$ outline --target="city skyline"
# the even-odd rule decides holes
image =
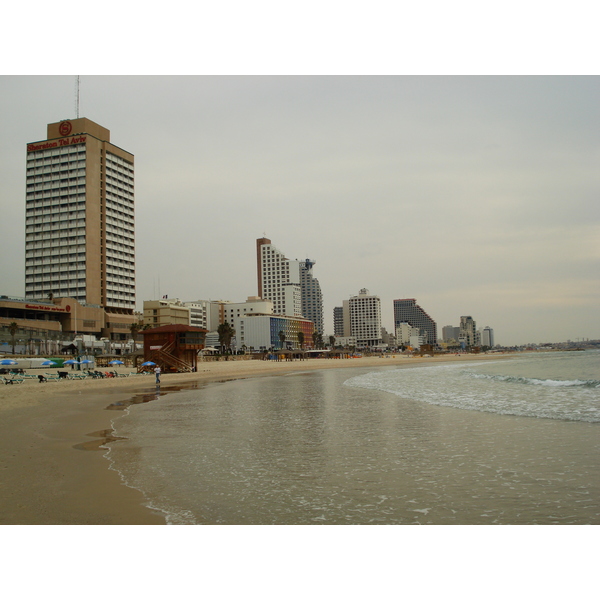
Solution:
[[[162,296],[242,301],[256,290],[253,243],[261,235],[272,239],[291,260],[315,259],[319,266],[318,278],[322,289],[326,334],[333,334],[333,309],[364,287],[381,298],[383,327],[393,332],[393,299],[416,298],[441,328],[458,325],[461,315],[472,315],[478,324],[492,326],[497,344],[508,345],[600,337],[598,315],[598,143],[593,124],[598,121],[599,78],[592,77],[108,77],[81,76],[81,115],[110,129],[115,143],[136,155],[136,294],[138,311],[144,301]],[[24,296],[25,145],[45,138],[46,124],[73,118],[73,77],[4,77],[0,78],[4,144],[2,148],[2,230],[0,252],[12,259],[2,266],[2,294]]]

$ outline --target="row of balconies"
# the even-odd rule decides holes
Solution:
[[[109,194],[106,198],[106,202],[105,207],[107,214],[111,213],[116,215],[120,218],[129,218],[133,219],[134,215],[134,203],[133,199],[123,199],[119,197],[112,196]]]
[[[107,164],[116,164],[125,168],[133,170],[133,163],[111,152],[106,152],[106,160]]]
[[[116,273],[112,271],[106,271],[106,279],[107,283],[111,283],[126,284],[132,287],[135,285],[135,278],[129,274],[125,273]]]
[[[133,177],[133,173],[129,174],[123,173],[116,169],[107,166],[106,172],[106,176],[107,180],[110,179],[117,180],[123,183],[127,186],[133,186],[134,179]]]
[[[68,235],[74,235],[85,236],[85,227],[75,227],[53,228],[51,229],[47,227],[42,228],[38,227],[33,228],[33,226],[26,229],[26,241],[33,241],[40,242],[58,239],[60,239]]]
[[[126,198],[133,196],[134,185],[124,183],[114,179],[115,178],[106,178],[106,188],[107,192],[118,193]],[[117,192],[113,191],[116,190]]]
[[[60,189],[58,190],[46,190],[34,192],[27,192],[26,198],[27,202],[33,205],[31,208],[37,209],[49,206],[47,201],[58,198],[62,203],[75,204],[81,204],[85,205],[86,196],[85,193],[85,186],[78,186],[76,192],[74,188],[67,190]]]
[[[54,168],[46,167],[42,169],[28,169],[27,177],[26,181],[27,185],[34,185],[40,183],[44,183],[60,179],[79,177],[85,177],[85,173],[84,162],[82,167],[77,163],[70,163],[63,165],[58,169]]]
[[[118,257],[118,255],[121,255],[133,258],[134,256],[134,246],[133,245],[118,244],[110,242],[107,242],[106,246],[106,250],[107,256],[110,256],[112,258]]]
[[[107,261],[106,268],[106,272],[109,274],[123,274],[132,277],[134,277],[135,270],[131,268],[127,268],[119,265],[115,265],[112,261]]]
[[[86,158],[85,152],[80,152],[51,159],[47,158],[36,158],[32,159],[30,154],[27,163],[27,174],[54,171],[59,169],[85,166],[86,162]]]
[[[53,190],[57,188],[67,188],[79,185],[85,185],[85,176],[64,177],[60,175],[56,175],[43,181],[27,182],[27,191],[32,190],[36,191],[44,189],[45,190]]]

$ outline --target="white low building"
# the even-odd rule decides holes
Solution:
[[[343,348],[355,348],[357,344],[356,337],[352,336],[335,336],[335,346],[337,347],[341,346]]]
[[[411,344],[411,337],[418,336],[420,335],[420,329],[416,327],[412,327],[408,322],[402,322],[397,325],[395,330],[396,332],[396,341],[397,345],[407,345]]]
[[[421,346],[422,345],[426,343],[427,343],[427,336],[419,335],[413,335],[410,337],[410,341],[409,343],[410,347],[414,350],[419,350]]]
[[[272,349],[290,348],[295,349],[308,349],[313,347],[313,340],[314,326],[313,322],[302,317],[291,317],[278,315],[245,313],[246,315],[237,319],[236,324],[235,345],[236,349],[245,349],[251,351],[262,351]],[[280,331],[283,336],[283,343],[280,335]],[[304,336],[301,341],[300,332]]]

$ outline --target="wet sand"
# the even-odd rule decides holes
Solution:
[[[109,463],[103,456],[103,445],[110,442],[115,411],[127,404],[133,397],[145,394],[155,395],[156,387],[153,375],[135,375],[130,377],[94,380],[70,380],[40,384],[34,378],[21,384],[0,385],[0,524],[146,524],[165,524],[164,518],[144,506],[142,494],[123,485],[117,473],[109,469]],[[450,361],[495,360],[512,355],[468,355],[427,358],[408,358],[397,355],[393,358],[321,359],[288,362],[260,361],[225,361],[200,363],[197,374],[163,374],[161,384],[162,391],[199,383],[283,374],[291,372],[330,368],[362,368],[436,363]],[[128,373],[129,369],[121,368],[117,372]]]

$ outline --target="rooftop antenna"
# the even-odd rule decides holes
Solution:
[[[79,118],[80,95],[80,76],[76,76],[76,90],[75,94],[76,98],[76,117]]]

